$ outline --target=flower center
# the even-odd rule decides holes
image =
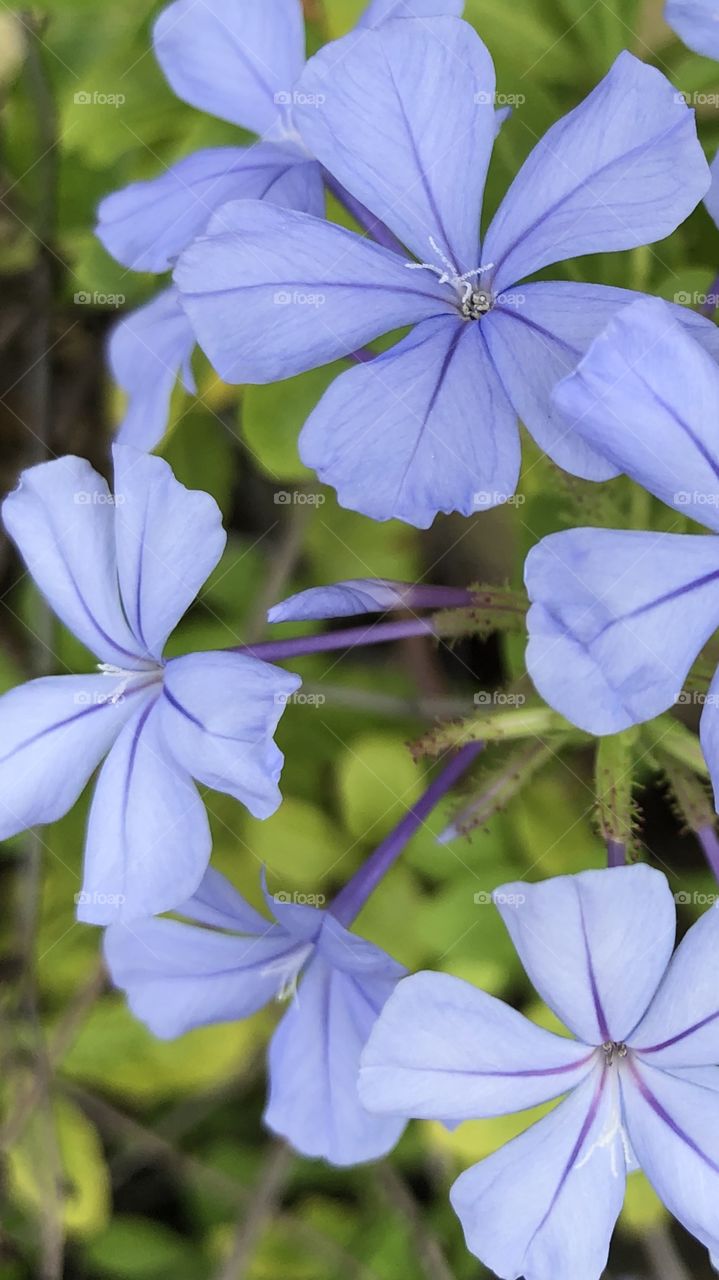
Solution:
[[[605,1056],[605,1061],[607,1066],[612,1066],[616,1059],[622,1059],[627,1057],[628,1053],[628,1049],[626,1044],[621,1042],[608,1041],[602,1045],[602,1051]]]
[[[130,689],[134,682],[142,679],[144,688],[162,679],[162,668],[158,665],[156,670],[151,669],[129,670],[107,663],[98,663],[97,667],[102,675],[112,678],[115,682],[114,688],[109,689],[104,701],[110,704],[114,705],[122,701],[126,692]]]
[[[491,290],[482,287],[481,278],[494,267],[493,262],[461,274],[433,237],[430,237],[430,246],[442,265],[431,263],[405,263],[406,269],[430,271],[438,277],[439,283],[451,285],[456,290],[458,309],[465,320],[479,320],[491,310],[494,304],[494,296]]]

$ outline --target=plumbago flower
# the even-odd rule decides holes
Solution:
[[[479,744],[471,744],[459,751],[325,911],[293,900],[286,892],[265,896],[272,922],[253,910],[223,877],[210,868],[195,896],[176,911],[195,923],[164,919],[114,925],[106,932],[105,953],[113,982],[126,991],[131,1009],[160,1038],[173,1038],[194,1027],[245,1018],[275,998],[293,998],[274,1036],[269,1049],[270,1094],[264,1121],[304,1155],[321,1157],[336,1165],[349,1165],[383,1156],[395,1145],[405,1125],[402,1119],[372,1116],[362,1107],[356,1090],[360,1055],[377,1016],[405,969],[381,950],[348,930],[375,888],[429,813],[479,753]]]
[[[387,352],[340,375],[318,405],[300,435],[301,458],[338,491],[340,503],[381,521],[393,517],[427,528],[438,511],[469,513],[504,501],[516,488],[520,462],[518,416],[554,461],[576,474],[600,481],[615,473],[605,458],[568,430],[550,404],[550,390],[577,362],[614,313],[638,296],[626,290],[571,282],[515,284],[538,270],[567,257],[640,245],[667,235],[690,213],[709,186],[709,172],[697,139],[693,115],[662,74],[624,52],[589,98],[551,129],[526,161],[478,248],[480,205],[494,137],[495,76],[489,53],[473,29],[459,19],[396,20],[330,45],[311,59],[299,82],[294,122],[308,148],[334,177],[408,248],[402,254],[309,215],[249,200],[229,203],[180,257],[174,278],[200,343],[225,381],[259,383],[285,378],[349,354],[380,335],[409,324],[412,332]],[[703,318],[679,309],[676,315],[711,349],[719,354],[719,334]]]
[[[679,35],[687,46],[696,52],[719,60],[719,13],[715,0],[668,0],[665,13],[666,21]]]
[[[180,251],[204,230],[212,214],[230,199],[255,198],[324,216],[325,200],[322,170],[298,135],[292,119],[296,85],[305,61],[302,0],[178,0],[162,11],[154,27],[154,51],[167,80],[178,96],[189,104],[261,136],[252,146],[206,148],[181,159],[157,179],[134,183],[100,202],[97,234],[106,249],[123,265],[135,271],[162,273],[171,269]],[[119,433],[121,443],[145,449],[153,448],[165,432],[170,396],[179,375],[188,391],[196,391],[190,362],[195,343],[194,333],[172,286],[120,322],[111,339],[109,351],[114,378],[129,395],[129,407]],[[394,16],[461,13],[464,0],[372,0],[360,23],[360,30]]]
[[[488,1158],[459,1176],[450,1194],[471,1251],[503,1280],[599,1280],[606,1265],[612,1232],[624,1199],[626,1174],[640,1166],[673,1215],[715,1255],[719,1249],[719,1009],[715,976],[719,962],[719,913],[712,909],[692,928],[672,958],[676,907],[664,875],[644,865],[559,877],[540,884],[511,883],[495,891],[494,899],[531,982],[575,1038],[567,1039],[543,1030],[497,999],[449,975],[422,973],[402,981],[387,1003],[371,1035],[362,1060],[359,1094],[365,1106],[378,1114],[460,1121],[509,1114],[567,1094],[547,1116]]]
[[[576,724],[594,734],[612,734],[659,714],[677,701],[691,664],[719,625],[719,452],[716,430],[719,368],[676,322],[671,309],[662,301],[646,299],[628,308],[612,321],[572,376],[557,387],[556,401],[572,431],[605,454],[611,463],[678,513],[709,527],[713,536],[585,528],[554,533],[540,542],[528,555],[524,577],[529,595],[527,668],[542,697]],[[712,683],[701,718],[701,742],[719,800],[719,671]]]
[[[404,1120],[369,1115],[361,1105],[356,1091],[360,1054],[379,1011],[405,970],[378,948],[349,932],[331,913],[290,900],[292,896],[265,894],[272,921],[256,912],[219,874],[210,868],[196,896],[176,911],[193,922],[159,919],[112,926],[105,936],[105,956],[113,982],[127,992],[131,1010],[160,1038],[172,1039],[195,1027],[245,1018],[276,999],[290,1001],[269,1048],[269,1096],[264,1122],[306,1156],[319,1157],[341,1166],[381,1157],[394,1146],[404,1127]]]
[[[54,822],[70,809],[104,756],[87,825],[83,890],[78,896],[78,918],[98,924],[167,910],[189,897],[200,883],[210,858],[211,839],[207,813],[193,780],[238,798],[257,817],[268,817],[280,805],[279,779],[283,758],[272,738],[288,697],[301,685],[298,677],[248,655],[221,651],[163,659],[164,643],[221,557],[225,542],[220,511],[210,495],[185,489],[164,461],[119,445],[114,448],[115,491],[82,458],[65,457],[23,471],[18,488],[2,503],[3,520],[36,583],[60,619],[99,660],[97,675],[64,675],[33,680],[0,697],[0,839],[33,825]]]

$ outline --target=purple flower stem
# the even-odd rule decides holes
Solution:
[[[696,834],[711,869],[717,880],[719,881],[719,839],[713,825],[705,825],[697,830]]]
[[[444,770],[437,776],[417,802],[406,814],[336,897],[330,908],[331,914],[344,926],[349,927],[361,910],[374,890],[402,852],[411,838],[424,822],[438,802],[454,785],[485,746],[483,742],[472,742],[458,750]]]
[[[323,169],[323,180],[328,189],[345,208],[355,220],[377,243],[407,259],[409,256],[401,243],[385,225],[382,221],[377,218],[360,202],[353,197],[327,170]]]
[[[438,638],[440,634],[432,617],[386,622],[334,631],[315,636],[294,637],[282,640],[264,642],[253,645],[233,647],[228,651],[240,653],[269,662],[274,662],[324,652],[328,652],[384,643],[420,636],[430,636]]]
[[[607,863],[609,868],[621,867],[626,865],[626,846],[623,842],[610,838],[606,838],[607,854]]]

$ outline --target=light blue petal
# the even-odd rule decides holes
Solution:
[[[58,617],[101,661],[129,668],[143,667],[142,648],[126,623],[118,590],[113,499],[105,480],[84,460],[70,455],[24,470],[17,488],[1,504],[4,527],[16,544],[34,580]]]
[[[360,979],[371,979],[373,983],[385,984],[387,997],[406,973],[406,969],[374,944],[358,936],[346,928],[329,911],[324,913],[321,931],[317,940],[317,953],[326,962],[342,972]]]
[[[483,261],[495,263],[495,287],[501,290],[547,265],[581,255],[646,245],[670,234],[694,209],[710,185],[708,169],[696,132],[694,114],[662,73],[623,51],[607,75],[583,103],[555,124],[535,147],[507,193],[489,229],[483,251]]]
[[[171,288],[161,293],[149,303],[123,317],[112,331],[108,347],[108,357],[113,377],[128,397],[127,410],[117,433],[119,443],[146,450],[152,450],[164,436],[168,423],[171,395],[179,378],[189,393],[196,392],[190,361],[196,343],[192,328],[180,304],[176,290]]]
[[[719,1220],[716,1213],[719,1196],[719,1094],[698,1084],[688,1082],[642,1063],[638,1063],[622,1074],[622,1088],[627,1128],[632,1146],[644,1172],[671,1213],[713,1253],[719,1248]]]
[[[711,186],[705,198],[705,203],[708,210],[715,223],[719,226],[719,152],[715,157],[710,169],[712,181]],[[719,33],[719,21],[716,26]]]
[[[373,1031],[361,1062],[360,1095],[368,1109],[386,1114],[457,1121],[513,1113],[552,1099],[576,1086],[592,1069],[596,1053],[586,1045],[554,1035],[535,1025],[503,1002],[459,979],[445,974],[424,972],[402,980],[387,1003]]]
[[[126,992],[130,1009],[158,1038],[171,1039],[199,1026],[236,1021],[251,1015],[276,997],[283,982],[283,970],[292,967],[292,953],[297,945],[277,926],[266,922],[263,935],[250,937],[222,933],[171,920],[157,919],[114,924],[105,933],[104,953],[113,983]]]
[[[0,839],[4,839],[33,825],[52,822],[60,818],[73,806],[94,770],[109,749],[136,706],[141,693],[111,702],[113,685],[105,676],[97,675],[48,677],[37,679],[12,690],[0,697]]]
[[[278,807],[282,800],[278,785],[284,758],[272,739],[288,700],[301,683],[300,678],[255,658],[233,653],[220,651],[183,656],[168,662],[159,712],[167,744],[184,769],[206,786],[232,795],[243,803],[256,818],[268,818]]]
[[[593,449],[601,450],[610,462],[673,508],[718,531],[719,527],[719,453],[713,421],[719,396],[719,369],[715,360],[677,323],[676,312],[659,299],[644,298],[619,313],[591,348],[575,373],[558,386],[554,400],[566,419],[567,429],[580,435]]]
[[[712,59],[719,60],[719,14],[714,0],[668,0],[665,13],[666,21],[679,35],[689,48]]]
[[[288,102],[304,61],[304,25],[300,0],[212,0],[177,0],[162,11],[154,27],[154,49],[161,68],[176,94],[191,105],[260,134],[269,129],[275,122],[284,104]]]
[[[376,26],[390,18],[420,18],[446,15],[461,17],[464,9],[465,0],[371,0],[357,26],[371,27]]]
[[[430,239],[461,273],[479,267],[479,224],[484,183],[495,136],[495,72],[489,52],[471,26],[452,17],[389,21],[374,30],[355,33],[324,47],[307,65],[299,83],[300,99],[294,115],[308,148],[350,193],[378,217],[423,262],[444,265]],[[438,94],[442,97],[442,110],[437,110]]]
[[[113,448],[115,479],[115,516],[118,576],[125,613],[135,635],[148,653],[159,660],[166,639],[192,603],[201,587],[220,559],[226,542],[221,513],[214,499],[204,491],[188,489],[177,480],[167,461],[117,444]]]
[[[719,909],[709,909],[689,930],[672,959],[662,982],[645,1016],[631,1036],[630,1043],[650,1065],[658,1068],[711,1067],[719,1062],[719,993],[716,976],[719,971]]]
[[[382,976],[359,978],[345,974],[316,957],[308,967],[296,997],[273,1036],[269,1053],[270,1093],[265,1118],[268,1127],[288,1140],[296,1150],[307,1157],[320,1157],[334,1165],[345,1166],[379,1158],[388,1153],[399,1139],[405,1123],[402,1119],[372,1115],[362,1107],[357,1089],[360,1054],[391,987]]]
[[[124,265],[136,271],[162,272],[171,268],[179,252],[205,229],[212,215],[225,203],[242,198],[265,199],[322,216],[324,211],[324,191],[319,166],[294,146],[263,143],[249,148],[214,148],[193,153],[173,165],[157,178],[135,183],[105,198],[99,205],[97,235],[109,253]]]
[[[225,381],[260,383],[283,379],[354,352],[369,341],[396,328],[437,314],[457,314],[450,291],[428,272],[409,272],[404,261],[396,254],[341,227],[304,214],[280,209],[265,202],[243,201],[224,206],[210,226],[207,236],[196,240],[181,256],[174,276],[199,342]]]
[[[452,607],[469,602],[469,596],[458,589],[424,584],[411,584],[383,579],[355,579],[306,590],[289,597],[269,610],[267,619],[271,623],[325,619],[396,610]]]
[[[519,882],[499,887],[493,896],[528,976],[543,999],[580,1039],[592,1045],[624,1041],[643,1016],[663,977],[674,946],[676,923],[675,903],[664,875],[644,864],[629,867],[587,871],[534,884]]]
[[[719,669],[711,682],[705,705],[702,712],[700,724],[700,734],[702,749],[709,768],[713,786],[715,802],[715,808],[719,807],[719,717],[717,710],[719,703]]]
[[[608,1138],[616,1124],[617,1098],[601,1066],[554,1111],[490,1157],[461,1175],[449,1195],[463,1226],[468,1247],[495,1274],[505,1280],[601,1280],[607,1261],[611,1236],[623,1202],[626,1180],[625,1158],[619,1130]]]
[[[118,920],[126,922],[171,910],[188,899],[198,887],[209,863],[211,840],[206,811],[189,774],[177,765],[161,730],[157,701],[145,706],[125,726],[107,758],[99,776],[90,813],[86,845],[84,879],[77,915],[80,920],[95,924],[108,924]]]
[[[238,891],[221,873],[210,866],[206,872],[199,887],[188,901],[175,907],[176,912],[196,922],[222,929],[251,934],[263,935],[268,926],[268,921],[246,901]]]
[[[693,661],[719,623],[719,539],[713,537],[599,529],[576,529],[547,536],[528,554],[524,579],[532,605],[528,615],[527,668],[543,699],[591,734],[612,734],[657,715],[676,702]]]
[[[562,468],[587,479],[600,480],[616,475],[622,468],[604,449],[606,426],[588,436],[584,431],[581,413],[573,413],[569,419],[551,397],[559,381],[569,376],[613,317],[643,296],[632,291],[575,282],[539,282],[502,293],[495,307],[480,323],[499,374],[519,416],[542,449]],[[668,309],[685,328],[719,359],[719,331],[712,323],[686,308],[674,306]],[[613,379],[610,394],[627,396],[623,386],[615,387]]]
[[[377,520],[397,518],[420,528],[428,528],[438,512],[469,514],[505,502],[514,494],[519,476],[520,448],[516,414],[508,400],[483,340],[481,325],[444,317],[426,321],[386,353],[339,376],[325,394],[302,430],[299,445],[302,460],[316,471],[320,479],[336,488],[340,504]]]

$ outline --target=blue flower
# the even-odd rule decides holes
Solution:
[[[195,152],[170,167],[159,178],[134,183],[104,199],[99,206],[97,235],[107,250],[123,265],[136,271],[161,273],[170,270],[178,255],[206,227],[212,215],[229,200],[254,197],[323,217],[325,202],[322,168],[305,146],[292,121],[296,86],[305,62],[303,13],[300,0],[184,0],[177,0],[161,12],[154,29],[154,49],[161,68],[178,97],[200,109],[261,136],[261,141],[249,146],[211,148]],[[118,438],[121,443],[151,450],[165,433],[170,397],[179,375],[187,391],[196,391],[189,362],[196,340],[172,287],[148,304],[120,320],[110,340],[109,355],[113,375],[130,399]],[[464,0],[373,0],[360,25],[372,26],[391,15],[461,13]]]
[[[541,541],[528,555],[524,577],[532,604],[528,617],[527,668],[543,698],[579,726],[594,734],[612,734],[659,714],[678,700],[690,666],[719,624],[719,453],[715,427],[719,390],[719,367],[675,322],[671,308],[659,300],[645,299],[622,312],[595,343],[575,373],[557,388],[556,399],[570,430],[604,453],[615,470],[624,472],[677,512],[711,528],[714,536],[583,528],[556,533]],[[701,742],[719,795],[719,672],[707,697],[701,721]]]
[[[360,1097],[377,1114],[459,1121],[508,1114],[566,1095],[548,1115],[484,1161],[462,1174],[450,1193],[471,1251],[503,1280],[598,1280],[605,1268],[613,1228],[623,1202],[627,1172],[641,1167],[670,1211],[715,1254],[719,1248],[719,999],[715,982],[719,955],[719,913],[711,909],[690,931],[673,957],[676,906],[664,875],[645,865],[560,877],[540,884],[515,883],[499,888],[493,896],[527,973],[538,993],[573,1034],[571,1040],[545,1031],[499,1000],[450,975],[420,973],[401,982],[379,1018],[362,1059]]]
[[[687,46],[696,52],[719,60],[719,14],[715,0],[668,0],[665,13],[666,21],[679,35]]]
[[[341,503],[376,519],[397,518],[427,528],[438,511],[470,513],[505,501],[516,489],[520,460],[518,416],[553,460],[574,473],[599,481],[613,474],[605,459],[566,429],[550,403],[551,388],[572,369],[613,314],[638,296],[630,291],[573,282],[514,284],[565,257],[632,247],[667,235],[690,213],[710,184],[691,111],[659,72],[624,52],[588,99],[551,129],[521,168],[478,250],[480,206],[495,133],[495,75],[490,56],[474,30],[458,18],[388,21],[377,29],[333,43],[313,58],[299,81],[294,120],[307,146],[339,183],[388,227],[408,251],[400,253],[309,215],[251,201],[231,202],[180,258],[174,277],[199,341],[225,381],[262,383],[285,378],[350,353],[384,333],[412,325],[410,333],[384,354],[340,374],[314,411],[300,436],[301,458],[337,490]],[[719,352],[718,332],[700,317],[679,310],[683,322],[714,350]]]
[[[211,842],[207,813],[193,780],[236,797],[257,817],[268,817],[280,804],[279,780],[283,759],[272,738],[288,697],[300,684],[299,678],[252,657],[230,652],[199,653],[164,661],[164,643],[221,557],[225,542],[219,509],[210,495],[185,489],[165,462],[120,445],[114,447],[115,491],[82,459],[69,456],[28,469],[1,507],[5,527],[18,547],[33,578],[59,618],[99,660],[97,675],[45,677],[31,681],[0,697],[0,839],[61,817],[71,808],[104,756],[89,817],[83,889],[78,896],[78,918],[98,924],[170,909],[197,889],[209,861]]]
[[[273,922],[252,909],[222,876],[210,868],[194,898],[176,910],[196,924],[164,919],[114,925],[106,932],[105,953],[112,980],[127,993],[131,1009],[158,1037],[173,1038],[195,1027],[245,1018],[276,998],[292,1000],[274,1035],[269,1050],[270,1091],[265,1123],[303,1154],[343,1166],[381,1157],[396,1144],[405,1121],[371,1115],[361,1106],[357,1091],[359,1058],[375,1019],[405,970],[379,949],[348,931],[330,912],[291,900],[289,894],[266,895]]]

